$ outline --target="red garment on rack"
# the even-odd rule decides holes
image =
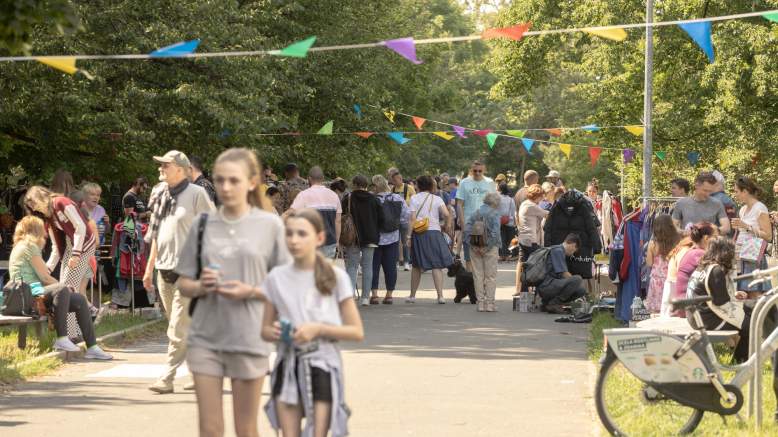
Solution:
[[[625,229],[624,236],[624,254],[620,268],[619,275],[620,279],[624,280],[628,279],[629,275],[629,268],[631,261],[631,257],[629,249],[629,242],[628,235]]]

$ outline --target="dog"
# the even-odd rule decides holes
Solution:
[[[473,275],[473,272],[467,272],[465,267],[457,260],[453,265],[449,266],[447,276],[456,278],[455,281],[456,296],[454,299],[454,303],[460,303],[465,296],[469,297],[471,304],[476,304],[477,300],[475,294]]]

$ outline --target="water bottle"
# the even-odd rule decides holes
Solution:
[[[631,310],[639,309],[643,309],[643,303],[640,297],[635,297],[631,306]]]
[[[103,219],[101,218],[96,224],[98,229],[98,233],[100,233],[100,243],[102,246],[105,242],[105,235],[104,237],[105,229],[105,223]]]

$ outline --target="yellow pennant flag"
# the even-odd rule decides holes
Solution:
[[[624,40],[627,36],[626,32],[621,28],[608,28],[606,29],[584,29],[584,31],[601,37],[618,41]]]
[[[569,144],[561,144],[560,142],[559,146],[562,151],[566,154],[568,159],[570,159],[571,145]]]
[[[450,135],[445,132],[432,132],[432,133],[441,137],[447,140],[454,138],[454,135]]]
[[[395,111],[391,111],[387,112],[386,111],[382,111],[389,120],[393,123],[394,123],[394,121],[393,119],[395,115]]]
[[[624,128],[626,129],[633,134],[637,136],[641,135],[644,131],[644,127],[634,126],[628,126]]]
[[[61,58],[35,58],[40,62],[65,72],[72,75],[79,71],[83,73],[89,80],[94,80],[94,77],[87,72],[83,70],[79,69],[75,67],[76,62],[76,58],[66,57]]]

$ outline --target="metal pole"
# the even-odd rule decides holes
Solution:
[[[624,214],[626,210],[625,205],[626,205],[625,200],[624,179],[624,171],[625,165],[622,159],[621,172],[621,186],[620,199],[622,214]]]
[[[643,196],[652,196],[652,156],[653,152],[652,141],[652,109],[653,87],[653,26],[646,26],[645,54],[645,80],[644,111],[643,178]],[[646,0],[646,22],[649,23],[653,22],[653,0]]]
[[[132,262],[130,266],[131,268],[131,280],[130,284],[131,284],[130,288],[131,294],[132,307],[132,311],[133,321],[135,318],[135,307],[134,286],[134,267]]]

